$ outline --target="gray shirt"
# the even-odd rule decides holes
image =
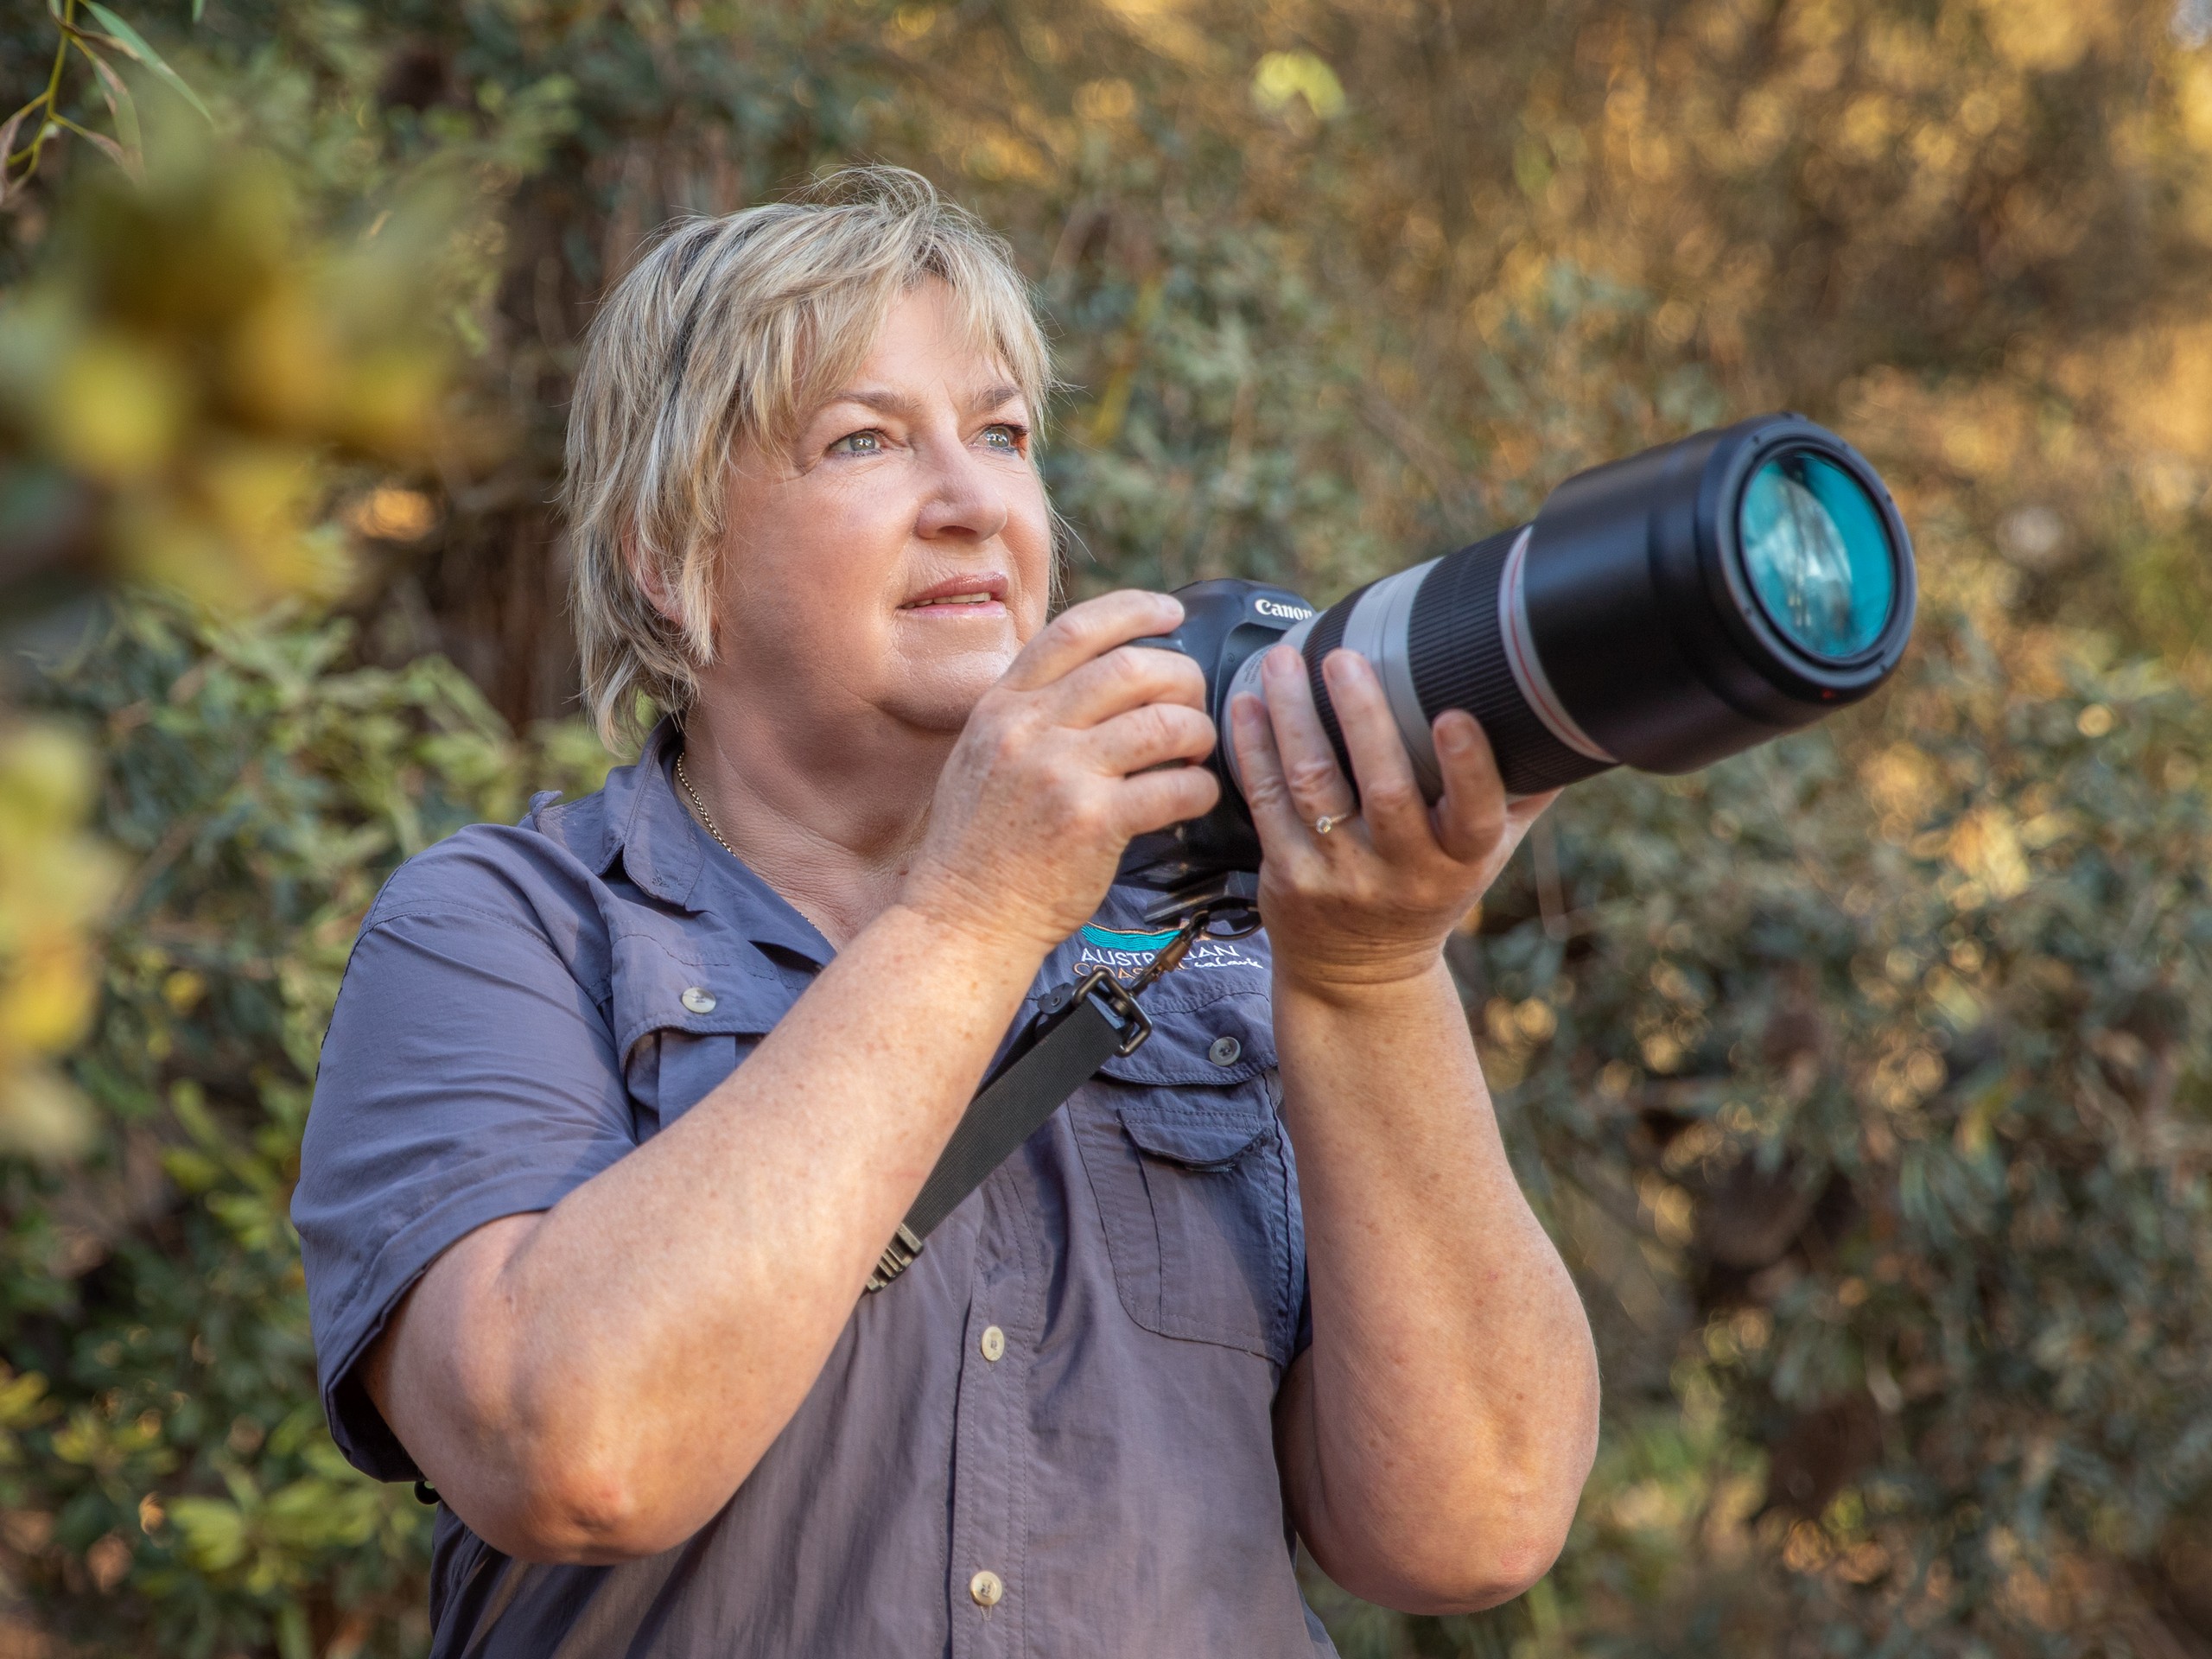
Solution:
[[[535,1566],[503,1556],[440,1509],[432,1591],[435,1659],[548,1659],[551,1656],[1151,1659],[1163,1654],[1307,1656],[1333,1651],[1297,1588],[1270,1419],[1283,1371],[1306,1340],[1303,1237],[1291,1147],[1281,1124],[1265,936],[1203,945],[1145,995],[1155,1035],[1084,1087],[947,1219],[899,1281],[859,1301],[801,1408],[721,1512],[687,1541],[656,1557],[614,1567]],[[466,830],[404,866],[366,916],[327,1037],[296,1198],[325,1405],[339,1446],[360,1469],[385,1480],[419,1473],[361,1385],[361,1359],[404,1292],[447,1246],[494,1217],[544,1210],[690,1109],[741,1063],[831,957],[822,937],[683,810],[669,775],[677,739],[665,725],[601,793],[570,804],[541,796],[521,825]],[[1100,960],[1130,970],[1150,953],[1138,892],[1116,888],[1096,919],[1046,959],[1030,1001]]]

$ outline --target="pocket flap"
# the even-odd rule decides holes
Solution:
[[[1195,1168],[1224,1168],[1235,1162],[1273,1127],[1273,1116],[1264,1111],[1217,1113],[1192,1109],[1188,1103],[1172,1101],[1130,1101],[1121,1105],[1119,1116],[1133,1142],[1147,1154]]]
[[[1274,1069],[1276,1059],[1268,998],[1262,993],[1226,992],[1179,1005],[1146,1003],[1154,1024],[1153,1036],[1130,1055],[1109,1058],[1100,1070],[1106,1077],[1125,1083],[1148,1085],[1225,1085],[1246,1082]]]

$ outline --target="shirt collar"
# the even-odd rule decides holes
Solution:
[[[602,876],[619,860],[629,878],[651,896],[694,913],[710,912],[756,944],[774,945],[824,966],[835,953],[816,928],[743,861],[713,840],[680,796],[672,769],[683,746],[682,732],[672,719],[664,718],[652,731],[635,764],[611,771],[603,787],[605,840],[597,866]]]

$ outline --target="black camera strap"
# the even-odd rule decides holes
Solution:
[[[1173,938],[1126,986],[1108,968],[1095,969],[1078,981],[1055,989],[978,1090],[866,1284],[869,1292],[880,1291],[897,1279],[917,1257],[930,1233],[1109,1059],[1134,1053],[1151,1035],[1152,1026],[1135,998],[1176,964],[1216,917],[1230,910],[1250,912],[1249,901],[1226,898],[1202,905],[1188,913]],[[1244,932],[1258,925],[1254,913]]]

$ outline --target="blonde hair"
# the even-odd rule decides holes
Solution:
[[[1049,352],[1008,245],[912,171],[874,166],[842,170],[794,200],[677,223],[616,286],[591,324],[570,416],[562,500],[572,532],[574,607],[585,706],[610,747],[636,738],[655,709],[682,718],[715,650],[711,606],[715,552],[723,533],[725,467],[740,442],[788,443],[817,401],[859,367],[892,306],[925,280],[938,279],[950,291],[963,334],[1001,363],[1040,420],[1050,385]],[[680,620],[671,622],[649,600],[635,566],[649,568],[673,598]]]

